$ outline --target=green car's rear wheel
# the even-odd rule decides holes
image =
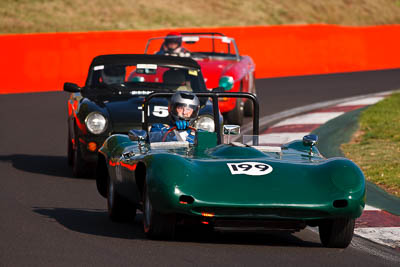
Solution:
[[[350,218],[341,218],[337,219],[324,220],[319,226],[320,239],[322,243],[325,247],[338,248],[346,248],[351,242],[354,232],[355,220]]]
[[[113,182],[108,175],[107,180],[108,184],[107,189],[107,202],[108,214],[110,219],[115,222],[122,222],[134,220],[136,213],[136,208],[129,202],[123,198],[116,192],[114,183]]]
[[[174,216],[170,215],[163,215],[155,211],[153,208],[149,194],[147,183],[145,183],[143,193],[143,221],[144,231],[147,237],[154,239],[173,239],[175,232],[175,220]]]

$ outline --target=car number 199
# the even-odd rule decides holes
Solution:
[[[227,163],[227,165],[232,175],[241,174],[256,176],[265,175],[271,173],[273,169],[270,165],[264,163],[256,162],[242,162],[238,163]]]

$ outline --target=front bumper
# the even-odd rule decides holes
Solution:
[[[160,194],[154,195],[152,202],[155,209],[162,213],[179,214],[198,217],[205,217],[208,219],[263,220],[287,220],[310,221],[344,217],[353,218],[358,218],[362,214],[365,204],[364,192],[356,192],[351,194],[350,197],[346,194],[342,196],[336,196],[335,199],[327,199],[322,203],[271,203],[267,202],[261,203],[246,204],[234,203],[226,203],[222,201],[218,203],[198,200],[192,197],[192,201],[187,201],[191,196],[185,195],[184,199],[181,197],[184,195],[179,192],[168,194]]]

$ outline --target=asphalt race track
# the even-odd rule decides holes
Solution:
[[[308,228],[296,234],[272,233],[267,234],[241,233],[211,233],[181,229],[175,241],[152,241],[145,238],[142,228],[140,214],[132,224],[113,224],[107,217],[105,200],[98,194],[93,179],[75,179],[66,163],[67,135],[67,111],[66,106],[67,92],[49,92],[8,95],[0,95],[0,119],[2,127],[0,133],[0,266],[180,266],[244,266],[291,266],[295,265],[314,266],[394,266],[400,252],[380,246],[358,237],[354,238],[351,246],[346,249],[328,249],[321,246],[318,234]],[[261,116],[316,102],[400,88],[400,69],[383,71],[268,79],[257,80],[257,87],[261,105]]]

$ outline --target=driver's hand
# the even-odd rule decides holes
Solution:
[[[189,122],[188,122],[184,120],[179,120],[175,122],[176,126],[178,130],[185,130],[188,126],[189,128]]]

